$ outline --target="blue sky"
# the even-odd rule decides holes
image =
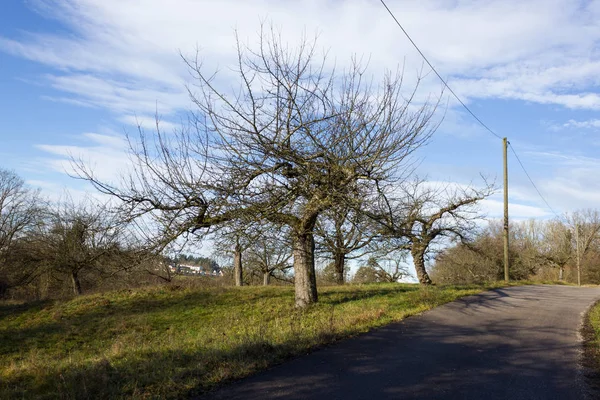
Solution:
[[[288,42],[296,43],[303,31],[319,34],[319,45],[329,50],[330,58],[339,68],[347,64],[354,53],[370,57],[369,71],[377,78],[385,70],[404,63],[407,85],[414,81],[423,62],[377,0],[297,0],[224,0],[218,1],[116,0],[4,0],[0,6],[0,139],[0,167],[13,169],[33,185],[41,187],[50,196],[58,196],[66,188],[78,194],[88,189],[82,182],[72,180],[64,173],[69,155],[82,156],[106,179],[115,179],[126,167],[123,132],[134,132],[136,120],[149,127],[156,109],[162,117],[164,129],[170,129],[190,106],[184,86],[190,79],[177,53],[189,54],[198,46],[208,69],[220,69],[220,82],[225,86],[231,77],[227,67],[234,59],[234,29],[252,46],[261,20],[267,20],[279,27]],[[583,207],[597,207],[600,202],[600,114],[600,1],[548,0],[388,1],[388,5],[451,86],[480,118],[501,136],[507,136],[550,205],[560,213]],[[483,129],[451,99],[444,119],[432,142],[418,154],[423,160],[419,171],[434,180],[464,183],[477,182],[480,173],[501,180],[501,142]],[[511,214],[516,219],[552,217],[512,156],[510,160]],[[419,92],[421,97],[440,92],[440,83],[430,72],[423,81]],[[491,217],[501,215],[500,194],[483,204]]]

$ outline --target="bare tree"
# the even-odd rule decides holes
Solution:
[[[378,257],[371,257],[367,264],[371,266],[375,269],[378,282],[390,282],[388,283],[398,282],[402,279],[410,276],[410,274],[405,263],[406,261],[406,254],[402,251],[393,251],[380,258]]]
[[[81,279],[83,273],[110,273],[109,269],[117,259],[119,269],[126,269],[132,267],[126,263],[134,259],[124,257],[127,244],[123,234],[123,227],[112,218],[114,214],[108,211],[106,207],[94,204],[90,201],[76,204],[70,199],[55,206],[47,215],[44,227],[35,235],[36,245],[35,250],[41,263],[49,270],[67,277],[70,281],[73,294],[80,295],[83,291]]]
[[[47,203],[40,197],[39,192],[28,187],[22,178],[12,171],[0,169],[0,298],[11,287],[25,284],[35,277],[37,270],[36,265],[12,264],[9,259],[13,261],[18,254],[12,254],[21,250],[15,248],[17,242],[25,240],[26,236],[40,223]]]
[[[291,260],[292,256],[291,244],[289,238],[289,234],[283,229],[271,226],[269,229],[262,228],[262,234],[255,238],[246,251],[246,265],[251,272],[260,274],[262,279],[263,285],[269,285],[272,277],[273,278],[289,282],[290,278],[286,276],[288,270],[292,268]]]
[[[524,270],[533,271],[538,271],[545,266],[552,264],[551,260],[544,253],[545,235],[545,222],[532,219],[512,224],[509,231],[511,236],[509,240],[512,253],[516,253],[517,255],[512,254],[512,258],[518,258],[519,264],[511,263],[512,268],[511,275],[514,275],[515,270],[518,265],[522,266]]]
[[[347,205],[338,206],[326,211],[316,225],[317,246],[319,250],[330,255],[333,260],[335,273],[335,282],[338,284],[344,284],[345,278],[347,271],[346,261],[349,259],[355,259],[363,256],[369,252],[369,245],[377,234],[374,228],[374,224],[361,212],[362,207],[350,207]]]
[[[543,238],[540,248],[540,252],[550,265],[559,269],[558,278],[561,282],[564,278],[564,274],[565,266],[571,261],[573,256],[572,233],[564,223],[558,220],[551,221],[547,221],[544,225]]]
[[[317,301],[314,258],[314,240],[315,226],[320,215],[335,205],[346,203],[357,193],[370,190],[377,182],[386,182],[403,174],[412,153],[428,140],[436,126],[431,121],[436,105],[416,105],[413,100],[416,89],[406,93],[402,87],[402,72],[386,74],[378,88],[365,78],[365,69],[356,62],[346,71],[340,74],[326,69],[326,59],[317,57],[316,43],[303,40],[296,49],[286,46],[276,32],[261,30],[258,46],[255,50],[238,43],[238,61],[235,71],[239,79],[239,90],[232,94],[219,90],[214,75],[205,71],[199,58],[184,58],[194,78],[194,84],[187,87],[196,109],[191,118],[190,129],[182,129],[169,139],[158,130],[152,139],[142,132],[140,145],[132,144],[135,170],[119,184],[109,184],[101,181],[80,163],[80,176],[89,180],[101,191],[119,197],[132,218],[149,215],[163,227],[161,234],[168,240],[200,232],[206,228],[240,218],[263,220],[289,227],[293,248],[296,306],[304,307]]]
[[[586,209],[576,211],[566,216],[568,223],[573,231],[572,237],[575,242],[575,254],[577,270],[577,280],[579,285],[581,285],[581,260],[589,251],[593,242],[599,239],[600,225],[600,211],[593,209]]]
[[[434,243],[443,239],[466,241],[476,232],[476,221],[483,217],[476,210],[477,202],[492,194],[495,190],[494,186],[486,183],[482,189],[471,187],[466,188],[451,184],[435,185],[431,184],[424,180],[419,179],[399,186],[396,190],[395,198],[386,198],[383,212],[375,217],[380,224],[383,236],[397,241],[396,247],[400,250],[409,251],[412,256],[419,283],[428,285],[432,283],[425,266],[426,255],[430,252]]]
[[[243,257],[244,253],[252,244],[260,234],[257,224],[254,224],[255,221],[243,222],[239,220],[233,220],[221,226],[214,232],[212,236],[214,240],[215,250],[223,254],[227,254],[232,256],[233,266],[233,274],[235,286],[243,286],[244,282],[243,267]]]
[[[367,265],[361,265],[357,270],[352,279],[352,282],[355,283],[361,284],[374,283],[378,282],[379,278],[377,274],[377,270],[372,266],[365,264]]]

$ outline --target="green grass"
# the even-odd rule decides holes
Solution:
[[[593,336],[590,337],[591,343],[594,347],[600,348],[600,302],[598,302],[593,305],[588,312],[587,318],[590,325],[593,331]]]
[[[80,297],[69,301],[41,302],[21,305],[0,303],[0,398],[12,399],[23,398],[178,398],[199,394],[229,380],[240,378],[315,348],[430,309],[438,305],[500,285],[428,287],[406,284],[379,284],[359,286],[328,287],[320,290],[320,302],[306,310],[296,310],[293,305],[293,287],[261,287],[184,289],[178,286],[114,292]]]
[[[585,369],[586,380],[591,389],[592,393],[599,397],[600,393],[600,300],[589,309],[584,319],[584,324],[581,332],[584,340],[583,364]]]

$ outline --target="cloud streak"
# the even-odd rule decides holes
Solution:
[[[265,0],[146,0],[143,7],[133,0],[33,0],[30,4],[40,15],[57,21],[65,27],[65,33],[36,31],[0,38],[0,51],[47,66],[48,70],[38,81],[54,90],[48,99],[109,111],[120,123],[151,129],[155,112],[163,116],[161,128],[167,131],[176,128],[177,115],[192,108],[185,87],[191,78],[179,54],[194,55],[197,48],[207,72],[219,71],[218,85],[225,91],[232,90],[230,66],[236,61],[234,29],[243,42],[255,45],[259,23],[266,20],[281,28],[283,38],[294,45],[304,33],[309,37],[318,34],[319,44],[329,55],[329,67],[346,68],[353,53],[370,60],[370,72],[379,77],[385,69],[404,64],[408,87],[422,66],[422,60],[378,2],[363,0],[307,0],[287,1]],[[465,0],[453,1],[431,0],[389,0],[388,4],[424,52],[459,95],[468,103],[481,99],[504,99],[558,106],[574,110],[600,110],[600,51],[600,0]],[[597,161],[560,151],[529,155],[543,165],[560,165],[552,177],[536,182],[551,204],[565,210],[596,201],[600,188],[591,178],[597,174]],[[64,170],[68,152],[82,155],[103,168],[105,176],[112,178],[123,168],[124,150],[117,141],[87,134],[84,144],[71,146],[39,145],[40,149],[51,155],[53,169]],[[541,203],[527,182],[512,183],[511,196],[526,205],[512,210],[522,216],[543,217],[548,211],[531,205]],[[471,138],[481,133],[479,128],[451,109],[445,122],[445,131]],[[556,125],[563,129],[600,129],[599,119],[572,120]],[[422,86],[423,97],[438,93],[441,86],[433,74],[429,74]],[[496,210],[497,204],[491,200],[489,210]]]
[[[234,28],[243,41],[255,42],[258,23],[265,19],[281,27],[285,39],[293,43],[304,33],[319,33],[320,45],[327,49],[338,66],[348,65],[350,54],[363,54],[369,57],[374,71],[394,67],[406,57],[410,68],[420,66],[421,60],[380,5],[366,0],[330,1],[305,0],[282,2],[265,0],[233,1],[147,0],[141,8],[137,2],[118,0],[38,0],[33,3],[39,14],[58,20],[71,30],[70,34],[28,33],[18,38],[0,38],[0,49],[46,65],[58,71],[45,77],[46,83],[77,101],[108,109],[114,112],[151,114],[158,101],[166,114],[189,107],[183,84],[189,77],[178,53],[191,54],[198,46],[208,69],[222,68],[221,72],[226,76],[226,67],[235,59]],[[514,0],[445,2],[444,1],[390,1],[389,5],[433,62],[467,100],[479,98],[505,98],[584,109],[600,109],[600,96],[586,89],[599,83],[600,56],[594,50],[600,42],[600,7],[597,1],[547,0],[518,1]]]

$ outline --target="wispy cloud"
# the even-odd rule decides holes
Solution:
[[[219,71],[217,84],[224,90],[235,90],[230,67],[235,61],[234,29],[245,43],[255,44],[260,21],[272,22],[281,29],[283,38],[294,45],[304,33],[309,36],[319,33],[319,46],[329,53],[330,67],[345,68],[353,53],[370,60],[370,72],[378,75],[385,69],[404,63],[409,87],[423,62],[378,2],[363,0],[300,0],[294,1],[240,0],[145,0],[143,8],[136,2],[117,0],[32,0],[29,4],[41,15],[56,20],[66,28],[64,33],[38,31],[0,38],[0,50],[46,66],[48,71],[36,82],[55,89],[48,99],[109,111],[118,122],[133,126],[153,127],[155,113],[162,115],[161,129],[172,130],[177,126],[177,115],[191,107],[185,85],[191,78],[180,56],[194,54],[197,48],[207,72]],[[444,2],[437,0],[389,0],[389,5],[432,62],[467,103],[477,99],[509,99],[581,110],[600,110],[600,52],[600,0],[504,0]],[[598,161],[566,154],[561,150],[526,154],[543,166],[560,165],[551,177],[535,181],[553,206],[562,210],[596,201],[600,189],[594,180],[598,170]],[[51,166],[57,170],[66,170],[70,155],[78,155],[99,167],[107,178],[114,179],[126,166],[122,139],[86,134],[80,144],[67,146],[39,145],[51,158]],[[511,208],[520,215],[543,216],[548,212],[525,179],[511,183],[511,196],[526,208]],[[446,132],[469,137],[482,133],[480,128],[451,109],[457,104],[452,101],[444,123]],[[572,120],[555,125],[563,129],[600,129],[600,119]],[[440,91],[440,84],[432,73],[423,84],[423,96]],[[497,203],[495,198],[486,203],[496,213]]]
[[[159,116],[143,115],[125,115],[119,118],[120,121],[134,127],[139,127],[145,130],[152,129],[156,130],[158,124],[158,129],[163,132],[172,132],[180,127],[177,123],[169,121],[163,119]]]
[[[235,58],[233,30],[237,29],[242,40],[254,43],[258,24],[263,19],[282,27],[284,39],[296,42],[302,33],[319,33],[321,46],[329,51],[332,61],[343,68],[352,53],[369,56],[374,71],[396,66],[406,57],[410,75],[422,62],[378,3],[358,0],[340,2],[308,0],[276,2],[266,0],[178,1],[147,0],[142,7],[132,2],[117,0],[37,0],[32,3],[40,14],[57,19],[71,29],[71,33],[60,35],[51,32],[29,33],[17,38],[0,38],[0,49],[54,68],[58,72],[45,77],[48,84],[66,94],[68,99],[105,108],[118,113],[151,114],[158,100],[162,112],[169,113],[189,106],[183,84],[189,77],[178,53],[191,54],[197,46],[208,70],[220,68],[223,76],[229,73],[227,68]],[[546,0],[504,0],[480,2],[442,2],[432,0],[423,2],[393,1],[389,4],[429,57],[459,90],[463,98],[503,98],[524,100],[544,104],[556,104],[571,108],[600,109],[600,96],[589,88],[599,84],[600,56],[594,50],[600,42],[600,8],[598,1]]]
[[[591,129],[595,129],[600,128],[600,119],[593,119],[581,121],[577,121],[572,119],[562,125],[562,127],[567,128]]]
[[[551,212],[541,207],[520,204],[518,203],[509,203],[509,211],[511,219],[517,219],[521,220],[525,219],[546,218],[550,218],[553,216]],[[495,199],[486,199],[481,201],[482,207],[490,218],[500,218],[503,214],[503,209],[504,205],[503,201]]]
[[[127,153],[128,145],[126,139],[120,136],[109,135],[94,133],[84,133],[80,139],[81,144],[63,145],[53,145],[41,144],[36,147],[50,155],[42,161],[43,163],[58,172],[62,172],[71,175],[77,175],[78,171],[75,165],[80,162],[87,166],[98,178],[106,182],[115,182],[130,170],[131,164]]]

